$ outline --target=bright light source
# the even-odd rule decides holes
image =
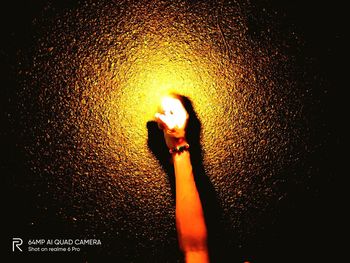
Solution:
[[[185,125],[188,115],[183,105],[179,99],[172,97],[164,97],[162,100],[161,104],[162,112],[161,114],[156,114],[156,117],[160,118],[167,126],[170,129],[179,128],[183,128]]]

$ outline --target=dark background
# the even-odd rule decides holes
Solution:
[[[344,259],[346,240],[346,224],[345,212],[347,208],[343,179],[349,173],[341,168],[347,163],[342,148],[346,148],[343,141],[345,137],[343,131],[348,119],[345,114],[345,92],[348,86],[345,80],[347,74],[345,43],[346,23],[345,4],[338,2],[300,1],[272,1],[269,5],[285,14],[283,21],[294,25],[297,33],[304,42],[303,51],[305,55],[313,59],[312,67],[318,75],[319,87],[314,86],[314,98],[318,99],[318,107],[313,118],[315,123],[324,123],[323,128],[311,139],[324,142],[312,156],[311,163],[317,167],[318,174],[312,178],[311,189],[295,188],[289,190],[292,197],[276,215],[276,224],[269,230],[271,234],[265,241],[260,258],[248,251],[245,259],[254,262],[278,262],[292,262],[296,259],[300,262],[326,262]],[[14,178],[16,174],[26,173],[29,168],[25,166],[23,152],[17,144],[16,123],[11,122],[10,117],[16,109],[15,105],[17,85],[15,71],[18,51],[32,46],[36,28],[34,22],[49,2],[59,13],[76,5],[73,1],[36,1],[11,1],[1,5],[1,47],[0,51],[1,63],[1,148],[2,152],[1,163],[1,175],[5,182],[2,201],[4,202],[2,215],[6,218],[3,228],[12,230],[7,236],[2,235],[4,243],[2,250],[11,252],[11,238],[28,232],[26,225],[30,216],[41,213],[29,199],[30,195],[20,192],[19,188],[14,187]],[[43,238],[60,233],[69,233],[69,229],[53,214],[47,212],[44,227],[38,229]]]

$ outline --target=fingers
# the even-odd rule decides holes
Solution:
[[[162,114],[158,113],[156,113],[155,116],[156,120],[158,124],[158,126],[160,129],[164,129],[164,128],[168,129],[168,127],[166,123],[166,116]]]
[[[156,119],[160,128],[165,128],[169,130],[178,129],[183,129],[185,128],[188,117],[188,115],[181,101],[175,98],[167,97],[165,97],[162,101],[162,113],[156,113],[155,116]]]
[[[160,124],[166,128],[168,130],[172,130],[177,127],[177,122],[176,118],[173,114],[169,114],[165,113],[166,114],[158,114],[160,113],[156,114],[156,118],[158,119]]]

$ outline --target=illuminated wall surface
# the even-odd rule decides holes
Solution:
[[[205,175],[209,178],[221,211],[217,236],[212,237],[227,251],[235,251],[256,238],[257,247],[265,245],[263,229],[273,223],[273,212],[288,196],[288,182],[292,181],[297,185],[307,185],[311,168],[303,166],[304,161],[313,148],[309,138],[307,102],[312,100],[302,68],[297,66],[299,38],[288,26],[283,27],[277,23],[278,14],[247,2],[159,1],[124,1],[112,3],[101,1],[97,3],[83,3],[56,13],[54,8],[35,21],[37,30],[36,43],[31,50],[33,56],[23,54],[19,72],[21,102],[18,107],[21,117],[23,147],[30,172],[14,181],[24,189],[34,193],[34,207],[41,213],[28,220],[35,234],[40,233],[40,226],[51,223],[46,219],[52,217],[63,226],[60,233],[66,237],[76,236],[102,239],[103,245],[96,253],[116,255],[122,261],[130,262],[141,257],[162,262],[179,260],[175,228],[173,187],[170,178],[148,146],[147,122],[152,120],[162,96],[174,91],[189,98],[201,124],[201,142]],[[55,223],[52,223],[51,233],[55,237]],[[241,254],[253,253],[249,249]]]

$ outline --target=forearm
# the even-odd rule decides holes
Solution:
[[[173,154],[174,167],[175,171],[176,193],[176,223],[180,247],[185,254],[186,260],[188,262],[208,262],[207,245],[207,233],[203,211],[199,195],[196,186],[192,170],[192,167],[190,159],[190,154],[187,150],[182,152]]]
[[[166,144],[173,159],[175,173],[176,195],[176,226],[178,234],[180,249],[184,252],[186,263],[204,263],[209,262],[207,247],[207,232],[201,203],[193,175],[190,154],[188,150],[189,145],[186,143],[185,134],[187,121],[189,116],[179,96],[172,96],[163,98],[160,112],[155,114],[156,119],[160,128],[164,129],[164,135]]]

